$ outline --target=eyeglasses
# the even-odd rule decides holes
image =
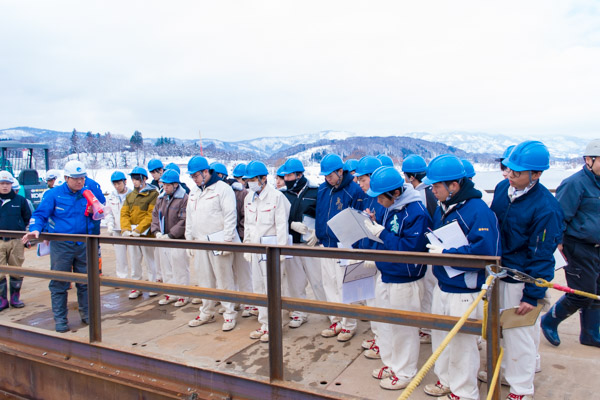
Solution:
[[[193,179],[199,177],[201,174],[201,172],[199,171],[195,173],[190,175],[191,178]]]
[[[521,176],[522,172],[523,171],[513,171],[515,170],[508,169],[508,173],[509,175],[512,174],[515,178],[519,178]]]

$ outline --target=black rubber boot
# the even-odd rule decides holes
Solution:
[[[9,304],[7,298],[7,285],[6,278],[3,278],[0,282],[0,311],[1,311],[9,307]]]
[[[560,346],[560,340],[557,329],[560,323],[578,310],[578,307],[571,304],[565,296],[562,296],[542,318],[541,321],[541,329],[544,336],[553,346]]]
[[[16,278],[10,277],[10,303],[11,307],[18,308],[22,308],[26,305],[20,300],[20,292],[23,280],[23,278]]]
[[[580,343],[584,345],[591,346],[600,347],[600,308],[583,308],[580,313],[581,332],[580,333]]]

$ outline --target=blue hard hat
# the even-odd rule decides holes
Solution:
[[[259,176],[264,176],[268,175],[268,170],[265,164],[261,161],[253,160],[246,166],[246,171],[243,177],[245,179],[250,179]]]
[[[344,164],[342,160],[339,155],[333,154],[328,154],[320,161],[320,175],[324,175],[327,176],[333,172],[343,168]]]
[[[509,157],[510,155],[510,154],[515,147],[515,145],[510,145],[512,146],[508,146],[504,152],[499,160],[500,161],[501,161]]]
[[[163,183],[167,183],[169,184],[176,183],[180,183],[180,176],[178,172],[173,169],[167,169],[163,174],[160,179]]]
[[[433,184],[439,182],[458,180],[465,177],[465,172],[464,165],[458,157],[449,154],[445,154],[436,157],[429,163],[426,174],[427,175],[423,180],[424,183],[429,184]]]
[[[226,167],[224,164],[216,162],[214,162],[209,165],[209,168],[214,170],[217,173],[222,174],[226,176],[228,175],[228,172]]]
[[[476,174],[473,164],[468,160],[464,159],[461,159],[461,161],[464,167],[465,171],[465,177],[470,178],[474,177]]]
[[[283,173],[286,174],[294,173],[299,172],[304,172],[305,170],[303,164],[299,159],[295,158],[289,158],[283,165]]]
[[[406,173],[414,173],[425,172],[427,168],[427,164],[424,158],[419,155],[411,154],[404,159],[402,165],[402,171]]]
[[[376,169],[382,166],[381,161],[377,157],[373,156],[363,156],[358,162],[356,167],[354,176],[357,177],[373,173]]]
[[[277,176],[282,177],[285,175],[284,169],[284,165],[282,165],[277,169],[276,174]]]
[[[390,157],[384,154],[380,154],[376,156],[382,163],[383,166],[394,166],[393,161]]]
[[[241,163],[241,164],[236,165],[234,169],[233,170],[233,177],[243,177],[245,174],[246,168],[246,164]]]
[[[372,197],[376,197],[384,193],[403,187],[404,184],[404,180],[400,172],[393,167],[387,166],[383,166],[374,171],[370,178],[370,187],[367,191],[367,194]]]
[[[148,166],[147,166],[149,171],[154,171],[155,169],[164,168],[164,166],[161,160],[157,159],[152,159],[148,162]]]
[[[541,141],[525,141],[515,146],[508,158],[503,160],[502,164],[514,171],[543,171],[548,169],[549,167],[550,156],[547,148]]]
[[[194,156],[189,160],[188,165],[188,173],[191,175],[195,174],[196,172],[209,169],[209,165],[207,160],[205,157],[201,156]]]
[[[165,166],[165,170],[171,169],[174,170],[180,174],[181,173],[180,168],[177,164],[173,163],[170,163]]]
[[[354,159],[348,159],[344,164],[344,168],[343,166],[344,171],[349,171],[347,172],[355,171],[357,167],[358,163],[358,160]]]
[[[133,170],[129,173],[130,177],[132,175],[141,175],[147,178],[148,178],[148,174],[146,170],[143,167],[137,166],[132,169]]]
[[[110,178],[111,180],[111,182],[121,181],[122,180],[126,180],[126,177],[124,173],[120,171],[116,171],[112,173]]]

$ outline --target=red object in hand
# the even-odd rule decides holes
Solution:
[[[105,215],[104,214],[103,206],[90,190],[87,189],[83,191],[83,197],[87,199],[88,204],[86,210],[85,215],[88,216],[92,213],[92,219],[97,220],[103,219]]]

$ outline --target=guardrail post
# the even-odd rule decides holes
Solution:
[[[101,331],[101,311],[100,288],[99,263],[99,239],[96,237],[88,237],[86,241],[87,267],[88,285],[88,302],[89,324],[89,342],[102,342]]]
[[[489,389],[489,385],[499,358],[500,348],[500,322],[499,313],[500,309],[499,292],[499,279],[495,279],[493,284],[487,294],[488,298],[487,338],[485,338],[487,342],[487,360],[488,382],[488,391]],[[500,386],[501,375],[500,375],[496,384],[492,398],[494,400],[500,400],[500,394],[501,384]],[[499,272],[498,266],[493,266],[491,270],[495,273]]]
[[[266,265],[268,308],[269,346],[269,361],[270,381],[283,380],[283,360],[282,329],[281,273],[280,256],[282,251],[278,248],[267,248],[266,254],[267,256]]]

